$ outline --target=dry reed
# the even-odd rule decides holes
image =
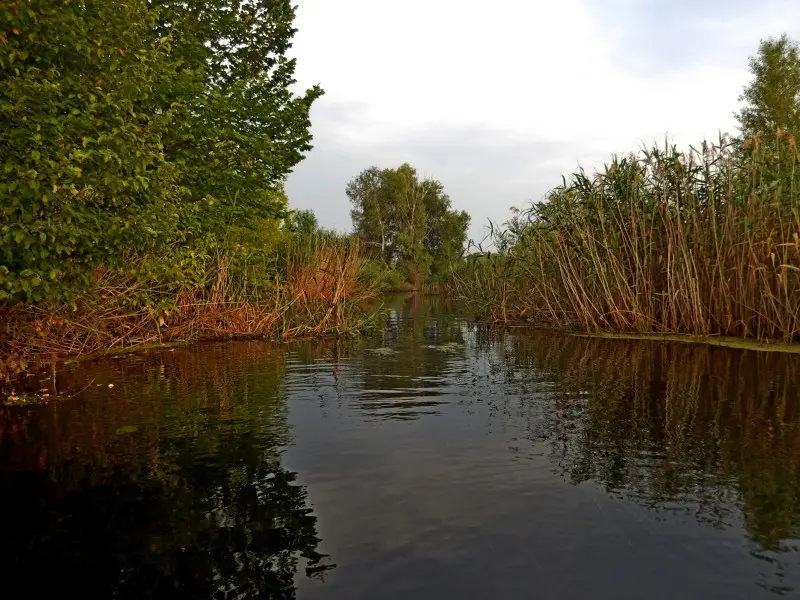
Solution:
[[[595,331],[652,332],[733,336],[794,341],[800,338],[800,220],[798,155],[793,138],[785,135],[769,146],[753,139],[742,149],[723,138],[718,146],[706,145],[685,155],[672,148],[644,151],[638,156],[615,160],[592,179],[582,172],[550,194],[548,201],[534,206],[496,239],[508,244],[498,255],[482,255],[467,272],[454,277],[459,295],[490,321],[526,321]]]
[[[96,270],[94,287],[91,293],[78,298],[74,306],[38,306],[19,304],[0,308],[0,373],[24,370],[27,364],[72,356],[90,355],[171,342],[254,337],[279,337],[285,339],[316,335],[354,333],[364,326],[366,317],[359,304],[375,296],[359,275],[363,261],[356,241],[311,239],[293,245],[286,253],[286,266],[283,279],[256,298],[244,297],[231,274],[230,255],[222,254],[216,258],[207,285],[200,287],[183,287],[170,296],[169,308],[159,308],[151,304],[141,305],[140,299],[165,295],[163,290],[146,288],[133,277],[102,269]]]

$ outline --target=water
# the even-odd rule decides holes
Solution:
[[[28,386],[51,395],[41,402],[0,407],[0,566],[5,590],[34,598],[57,593],[88,598],[254,598],[347,599],[536,598],[767,598],[800,596],[800,356],[687,345],[569,337],[548,332],[487,330],[434,303],[413,298],[398,301],[381,334],[361,341],[334,341],[278,346],[257,342],[197,345],[59,369],[55,380],[31,378]]]

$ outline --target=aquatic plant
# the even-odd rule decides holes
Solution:
[[[549,194],[546,201],[534,204],[493,234],[498,253],[482,252],[468,260],[469,268],[453,275],[457,294],[489,321],[543,323],[595,331],[663,332],[797,340],[800,335],[800,218],[798,155],[794,137],[781,131],[767,143],[756,138],[742,143],[722,135],[717,145],[706,143],[683,154],[674,146],[654,147],[626,157],[616,157],[593,177],[580,170]]]

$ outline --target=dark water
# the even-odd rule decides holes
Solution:
[[[160,598],[442,599],[447,598],[742,598],[800,597],[800,357],[699,346],[573,338],[546,332],[489,332],[428,301],[400,300],[382,335],[358,342],[319,342],[279,347],[260,342],[200,345],[61,369],[53,381],[30,382],[52,394],[44,403],[0,407],[0,572],[7,597]]]

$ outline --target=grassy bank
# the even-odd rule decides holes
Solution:
[[[370,292],[362,285],[360,248],[356,243],[325,234],[308,237],[316,221],[291,210],[283,186],[289,174],[311,148],[310,107],[324,92],[318,85],[301,91],[294,86],[294,61],[285,55],[295,33],[295,11],[288,0],[212,0],[200,3],[27,0],[0,4],[0,123],[0,161],[5,167],[0,186],[0,377],[39,361],[174,341],[249,335],[291,337],[357,329],[362,318],[354,304]],[[235,40],[236,52],[232,52],[221,40]]]
[[[124,270],[95,269],[93,284],[72,303],[10,304],[0,307],[0,320],[3,330],[0,339],[0,375],[9,376],[43,362],[69,357],[100,354],[172,342],[255,337],[285,338],[356,333],[367,325],[371,315],[363,307],[376,293],[369,279],[358,241],[326,235],[300,236],[290,236],[279,248],[255,254],[249,246],[240,244],[218,245],[213,252],[195,254],[192,264],[181,263],[177,257],[163,258],[147,257]]]
[[[740,142],[726,139],[683,154],[673,147],[651,149],[623,158],[616,158],[594,177],[579,171],[548,195],[546,201],[531,206],[494,233],[495,252],[475,255],[453,277],[455,289],[476,313],[490,321],[538,323],[589,331],[684,334],[797,341],[800,337],[800,182],[798,154],[794,138],[779,131],[777,136]]]

